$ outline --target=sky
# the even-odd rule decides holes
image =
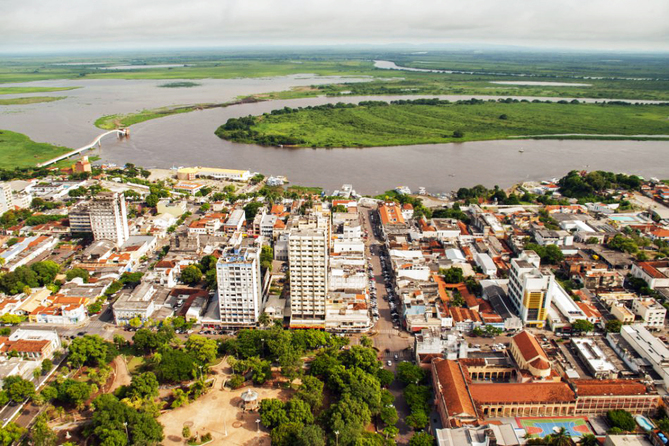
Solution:
[[[669,51],[669,0],[114,0],[0,0],[0,52],[71,50],[112,50],[170,47],[217,47],[286,45],[389,44],[443,44],[512,45],[532,47],[638,51]]]

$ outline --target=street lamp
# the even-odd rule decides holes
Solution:
[[[339,431],[337,430],[338,431],[334,431],[334,432],[336,436],[336,446],[338,446],[338,439]]]
[[[127,427],[128,423],[127,422],[123,422],[124,427],[125,429],[126,437],[128,437],[128,432]]]
[[[257,432],[259,432],[259,427],[261,420],[259,419],[256,420],[257,428]]]

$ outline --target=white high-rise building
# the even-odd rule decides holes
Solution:
[[[326,301],[328,290],[328,257],[329,249],[327,228],[323,229],[300,229],[291,231],[289,236],[288,245],[289,269],[290,273],[291,327],[298,328],[325,328],[326,306]]]
[[[114,241],[120,247],[129,237],[129,232],[126,209],[126,203],[123,194],[115,192],[104,192],[95,196],[91,202],[89,207],[90,211],[91,229],[95,240],[109,240]]]
[[[253,247],[228,247],[219,259],[216,266],[217,274],[219,304],[221,321],[224,326],[251,326],[257,323],[261,308],[262,300],[262,287],[260,261],[260,249]]]
[[[12,191],[9,183],[0,183],[0,214],[3,214],[9,210],[13,208]]]
[[[553,274],[543,272],[539,269],[540,263],[540,257],[533,251],[523,251],[518,259],[512,259],[509,277],[509,297],[522,321],[528,325],[543,327],[551,304],[552,296],[556,283]]]

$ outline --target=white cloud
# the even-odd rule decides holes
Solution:
[[[7,51],[26,48],[119,46],[196,45],[381,43],[484,43],[615,49],[669,50],[669,2],[665,0],[406,0],[119,0],[112,1],[70,0],[0,0],[0,50]]]

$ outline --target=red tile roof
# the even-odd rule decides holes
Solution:
[[[545,383],[505,383],[473,384],[469,386],[470,393],[475,401],[479,404],[499,404],[522,403],[566,403],[575,401],[575,394],[567,384],[562,382],[549,382]]]
[[[527,362],[532,361],[538,357],[547,361],[548,359],[547,355],[534,336],[526,331],[522,331],[512,338],[512,342],[516,344],[520,353]]]
[[[576,389],[579,396],[595,396],[616,395],[620,396],[625,395],[633,395],[646,394],[646,386],[639,381],[633,380],[614,379],[608,380],[589,380],[583,379],[572,381]]]
[[[457,362],[451,360],[447,360],[436,358],[433,362],[441,392],[448,408],[449,413],[454,415],[461,414],[468,414],[472,416],[476,416],[476,410],[470,398],[465,378]]]

